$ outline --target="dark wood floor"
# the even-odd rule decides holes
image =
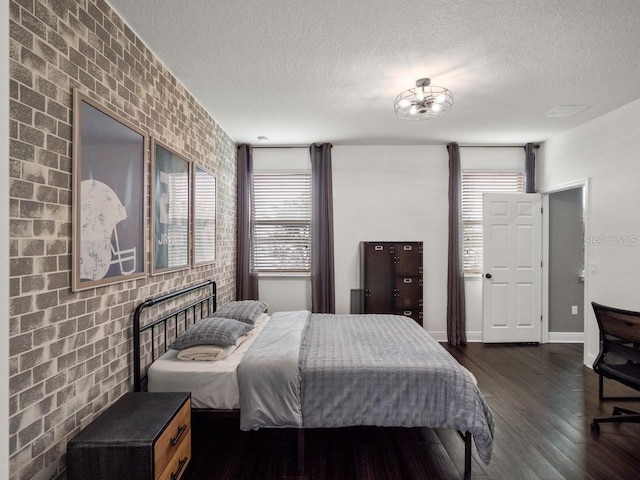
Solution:
[[[485,345],[473,343],[461,348],[448,348],[454,356],[474,374],[494,414],[496,427],[493,455],[490,465],[483,464],[474,452],[472,474],[474,479],[554,479],[599,480],[640,478],[640,424],[603,424],[599,436],[590,432],[590,423],[593,416],[609,415],[614,404],[640,409],[640,401],[598,401],[598,376],[582,365],[582,345],[552,344],[535,346]],[[455,432],[422,428],[358,428],[306,431],[304,470],[301,474],[297,471],[297,436],[295,431],[270,430],[240,433],[236,419],[212,420],[195,417],[194,422],[194,452],[188,480],[347,479],[377,480],[410,479],[461,479],[464,465],[464,445]],[[633,391],[609,381],[605,386],[605,394],[634,395]]]

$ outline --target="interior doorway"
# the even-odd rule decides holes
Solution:
[[[548,210],[549,218],[549,276],[548,293],[549,297],[548,328],[550,342],[584,342],[584,214],[583,187],[550,193]]]
[[[588,185],[586,180],[547,190],[543,198],[544,213],[543,230],[543,341],[561,343],[585,343],[585,324],[587,316],[587,277],[584,270],[587,261],[585,257],[584,238],[587,227],[587,199]]]

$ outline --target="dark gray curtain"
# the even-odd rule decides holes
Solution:
[[[335,313],[335,287],[333,231],[333,202],[332,187],[331,144],[325,143],[310,145],[312,192],[312,250],[311,279],[312,313]]]
[[[251,269],[251,240],[252,234],[251,222],[252,200],[252,178],[253,172],[252,147],[248,145],[238,145],[237,150],[237,258],[236,300],[258,300],[258,277]]]
[[[535,183],[536,177],[535,170],[536,172],[536,149],[540,147],[531,143],[527,143],[524,148],[525,150],[525,193],[536,193],[536,187]]]
[[[448,143],[447,148],[449,155],[449,231],[448,254],[447,303],[447,338],[450,345],[466,344],[466,322],[464,277],[462,259],[461,194],[461,175],[459,147],[457,143]]]

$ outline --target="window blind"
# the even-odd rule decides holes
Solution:
[[[189,260],[189,249],[188,236],[184,234],[189,228],[189,212],[190,206],[189,202],[167,202],[167,218],[163,218],[163,213],[161,208],[159,223],[165,223],[167,239],[171,245],[166,254],[168,257],[166,260],[168,266],[185,265]],[[189,180],[188,173],[169,173],[165,175],[169,199],[190,199]]]
[[[256,272],[310,272],[311,260],[311,179],[310,172],[281,173],[266,172],[254,172],[253,183],[253,234],[252,249],[253,267]]]
[[[524,193],[525,183],[524,172],[518,171],[503,172],[489,171],[462,171],[462,208],[463,268],[465,273],[482,273],[483,260],[482,204],[483,200],[483,193]]]

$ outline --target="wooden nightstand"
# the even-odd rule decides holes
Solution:
[[[191,458],[191,402],[189,393],[144,393],[127,393],[122,397],[68,443],[67,448],[67,480],[113,480],[117,479],[138,480],[178,480],[182,477]]]

